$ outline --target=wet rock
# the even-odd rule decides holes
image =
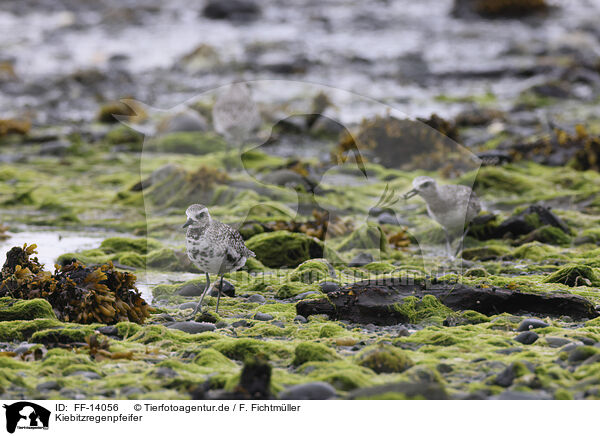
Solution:
[[[351,391],[348,395],[348,399],[363,399],[383,397],[389,398],[389,395],[397,394],[399,398],[413,399],[418,398],[423,398],[429,400],[444,400],[449,398],[443,386],[437,383],[421,383],[401,382],[399,383],[391,383],[358,389]]]
[[[59,383],[55,380],[51,380],[51,381],[44,382],[37,385],[36,388],[37,391],[42,392],[54,390],[59,390],[61,387]]]
[[[205,118],[195,110],[189,109],[184,111],[183,111],[176,114],[165,122],[166,126],[164,131],[167,133],[180,132],[203,132],[208,130],[208,124]]]
[[[374,258],[372,254],[368,253],[358,253],[348,264],[349,267],[359,267],[364,266],[370,263],[374,262]]]
[[[72,373],[71,372],[70,376],[82,377],[91,380],[96,380],[101,378],[102,377],[98,374],[92,371],[76,371]]]
[[[224,279],[223,282],[223,287],[221,291],[221,295],[224,295],[228,297],[235,297],[235,288],[233,284],[228,281]],[[211,290],[210,290],[208,295],[215,297],[217,297],[219,293],[220,279],[214,282]]]
[[[404,326],[401,326],[397,331],[397,336],[400,337],[405,337],[410,336],[411,333],[410,333],[409,329]]]
[[[570,343],[570,339],[566,338],[556,337],[546,337],[544,338],[548,345],[553,348],[558,348]]]
[[[427,286],[423,283],[404,284],[398,279],[391,279],[384,280],[362,281],[351,284],[336,292],[329,293],[327,299],[314,299],[302,301],[296,304],[297,314],[305,317],[318,314],[326,314],[332,319],[342,319],[364,324],[372,323],[380,325],[389,325],[411,322],[406,312],[394,308],[402,305],[407,297],[422,299],[428,295],[436,297],[442,304],[453,310],[473,310],[486,315],[504,313],[519,313],[523,312],[550,315],[570,315],[575,319],[592,318],[600,315],[591,302],[580,296],[568,294],[530,293],[500,288],[481,288],[468,286],[464,284],[450,284],[438,283]],[[438,309],[444,311],[442,305]]]
[[[196,302],[187,302],[178,306],[179,309],[182,310],[191,309],[195,309],[195,307],[199,304]]]
[[[547,277],[543,281],[546,283],[558,283],[573,287],[582,286],[600,286],[600,278],[598,278],[594,271],[590,266],[584,265],[578,265],[567,265],[562,267]]]
[[[175,294],[182,296],[201,296],[203,292],[205,287],[205,283],[186,283],[177,290]]]
[[[103,326],[96,329],[99,333],[109,336],[119,336],[118,328],[115,326]]]
[[[160,368],[156,368],[153,372],[153,374],[156,378],[163,379],[172,379],[178,376],[178,373],[173,369],[169,367],[158,367]]]
[[[259,16],[261,11],[259,6],[255,2],[248,0],[209,0],[202,12],[203,16],[212,19],[219,19],[239,21],[249,21],[255,19]]]
[[[539,338],[538,334],[532,331],[524,331],[518,335],[514,338],[514,340],[521,343],[525,345],[529,345],[534,343]]]
[[[340,286],[338,283],[334,282],[324,281],[326,282],[321,282],[319,285],[321,289],[322,292],[328,294],[326,293],[336,292],[340,290]]]
[[[248,301],[254,303],[263,304],[266,302],[266,298],[262,295],[258,294],[254,294],[249,297],[248,296]]]
[[[294,318],[294,322],[305,323],[307,323],[308,322],[306,318],[300,315],[298,315]]]
[[[495,237],[501,237],[508,235],[512,237],[526,235],[537,229],[547,225],[561,229],[564,233],[569,233],[570,231],[567,225],[547,207],[541,204],[536,204],[530,206],[522,212],[512,216],[500,223],[495,232]]]
[[[336,397],[336,391],[329,383],[321,382],[311,382],[308,383],[297,385],[288,388],[279,394],[279,400],[325,400]]]
[[[240,320],[233,322],[231,325],[236,328],[239,327],[249,327],[253,324],[245,320]]]
[[[358,361],[359,365],[369,368],[378,374],[385,373],[400,373],[413,366],[414,364],[407,353],[392,346],[379,346],[377,348],[367,351],[360,356]]]
[[[292,298],[293,301],[298,301],[303,300],[311,296],[316,295],[323,295],[316,291],[306,291],[308,292],[304,292],[297,295]]]
[[[216,328],[214,324],[210,323],[191,321],[182,321],[174,323],[168,326],[168,328],[173,329],[179,330],[191,334],[195,334],[204,332],[208,331],[212,331]]]
[[[257,312],[254,316],[253,318],[256,320],[263,321],[269,321],[273,319],[274,319],[273,315],[267,314],[261,312]]]
[[[493,383],[499,386],[503,387],[507,387],[511,386],[515,378],[519,377],[529,370],[520,362],[513,362],[495,377]]]
[[[550,325],[549,324],[542,320],[534,318],[529,318],[524,320],[518,325],[517,331],[521,332],[539,328],[547,327]]]
[[[568,362],[574,364],[581,362],[597,354],[598,353],[598,349],[594,347],[588,346],[578,346],[570,351],[568,358]]]

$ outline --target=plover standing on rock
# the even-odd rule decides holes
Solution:
[[[238,231],[227,225],[211,218],[209,211],[203,204],[192,204],[186,211],[187,220],[183,227],[187,228],[186,239],[186,246],[188,257],[200,270],[206,274],[206,284],[200,300],[193,312],[192,316],[196,314],[201,308],[203,300],[210,287],[210,274],[220,275],[219,291],[215,310],[217,314],[223,285],[223,275],[227,272],[235,271],[244,266],[248,257],[255,257],[254,253],[245,246],[243,239]]]
[[[458,235],[461,239],[457,249],[454,255],[458,254],[462,246],[464,237],[468,231],[468,227],[473,218],[478,215],[481,210],[481,204],[478,198],[471,188],[463,185],[438,185],[432,177],[420,176],[414,179],[412,183],[413,189],[405,194],[403,198],[407,199],[419,194],[425,200],[429,216],[443,227],[446,238],[446,248],[449,256],[453,257],[451,250],[451,240]]]

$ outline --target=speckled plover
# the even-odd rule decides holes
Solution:
[[[429,216],[443,227],[446,238],[446,248],[449,256],[452,257],[458,253],[461,249],[464,237],[468,231],[468,227],[473,218],[478,215],[481,210],[481,204],[478,198],[471,188],[461,185],[437,185],[436,181],[430,177],[420,176],[414,179],[412,183],[413,189],[403,195],[407,199],[419,194],[426,202]],[[451,251],[451,238],[460,236],[460,242],[454,255]]]
[[[187,220],[183,227],[187,228],[186,239],[186,245],[188,257],[200,270],[206,274],[206,285],[199,302],[192,314],[193,317],[201,308],[203,300],[210,287],[210,274],[220,275],[219,290],[216,307],[217,314],[220,300],[224,273],[234,271],[244,266],[248,257],[255,257],[254,253],[245,246],[243,239],[238,231],[227,225],[211,218],[206,206],[199,204],[192,204],[186,211]]]

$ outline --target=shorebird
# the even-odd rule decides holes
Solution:
[[[201,309],[204,298],[210,287],[210,274],[220,275],[219,291],[215,310],[217,314],[223,285],[223,275],[227,272],[235,271],[244,266],[248,257],[255,257],[254,253],[245,246],[243,239],[239,232],[231,227],[212,218],[206,206],[199,204],[193,204],[186,209],[187,222],[182,227],[187,228],[186,237],[186,246],[188,257],[206,276],[206,284],[200,300],[193,312],[192,317]]]
[[[444,230],[446,239],[446,247],[448,254],[451,258],[458,254],[462,246],[464,238],[468,231],[468,227],[473,218],[478,215],[481,210],[481,204],[478,198],[471,188],[461,185],[438,185],[432,177],[420,176],[414,179],[412,183],[413,189],[402,196],[407,199],[419,194],[426,202],[428,214],[431,218],[440,224]],[[461,239],[454,256],[451,251],[451,240],[458,235]]]

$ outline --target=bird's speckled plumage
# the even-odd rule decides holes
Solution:
[[[211,218],[205,206],[192,204],[186,213],[191,222],[186,233],[186,246],[189,259],[203,272],[211,274],[221,274],[239,269],[244,265],[248,257],[255,257],[254,253],[245,246],[243,239],[238,231],[227,225]]]

